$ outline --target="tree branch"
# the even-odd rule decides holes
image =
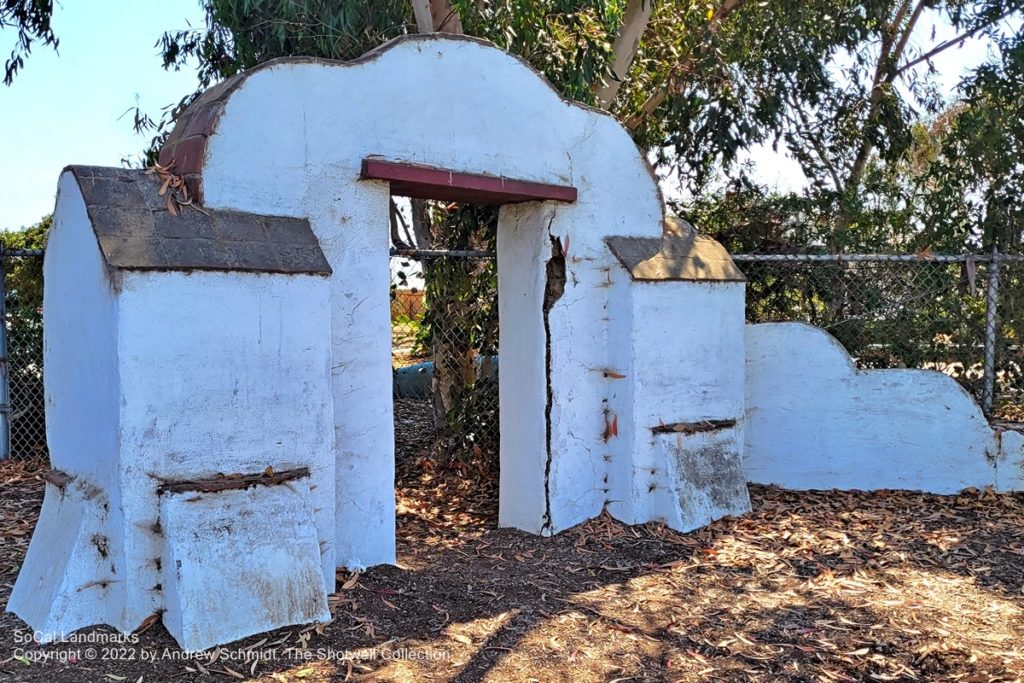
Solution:
[[[415,247],[421,249],[427,249],[431,247],[433,243],[431,233],[430,219],[429,219],[426,200],[418,199],[410,199],[411,213],[411,217],[413,229],[413,234],[416,243]]]
[[[634,61],[640,42],[649,22],[653,8],[653,0],[630,0],[627,6],[612,49],[613,59],[610,69],[610,77],[603,78],[595,93],[598,105],[606,110],[614,100]]]
[[[677,67],[671,70],[663,86],[649,96],[647,100],[640,106],[640,111],[627,119],[625,124],[628,129],[635,130],[667,99],[669,92],[682,90],[679,82],[681,77],[692,72],[705,50],[716,35],[720,26],[724,20],[743,5],[746,0],[724,0],[714,13],[705,29],[704,37],[701,41]]]
[[[457,10],[453,8],[449,0],[430,0],[430,6],[434,30],[438,32],[463,35],[463,28],[460,15]]]
[[[463,34],[463,28],[460,15],[452,6],[449,0],[411,0],[417,25],[417,32],[425,33],[441,32],[455,34]]]
[[[864,125],[869,127],[878,114],[884,94],[884,86],[891,84],[898,75],[898,70],[892,67],[902,56],[911,35],[925,7],[925,0],[919,0],[894,45],[888,35],[896,35],[905,14],[906,3],[896,15],[883,40],[872,84],[867,114],[864,120]],[[874,145],[866,134],[861,137],[861,143],[847,177],[845,187],[855,187],[863,174]]]
[[[901,75],[907,71],[922,63],[931,59],[948,49],[962,43],[973,36],[982,31],[1005,19],[1012,14],[1018,11],[1019,8],[1013,8],[1005,12],[991,21],[986,23],[980,24],[974,28],[946,41],[940,43],[918,57],[902,65],[896,72],[897,75]]]
[[[400,224],[405,230],[408,235],[408,227],[395,202],[394,198],[390,198],[390,212],[389,210],[391,240],[392,244],[395,248],[404,249],[410,248],[409,244],[402,236],[400,230]]]
[[[837,170],[831,161],[819,134],[815,131],[812,123],[808,118],[807,114],[796,100],[794,93],[798,91],[794,78],[790,74],[789,79],[791,88],[785,96],[791,107],[797,114],[804,133],[818,157],[822,165],[828,172],[835,186],[836,191],[841,194],[844,190],[844,185]]]

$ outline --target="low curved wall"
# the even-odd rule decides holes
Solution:
[[[996,490],[1024,490],[1024,438],[1018,432],[993,430],[975,402],[955,380],[936,371],[904,369],[860,371],[840,343],[823,330],[801,323],[771,323],[746,326],[746,410],[745,469],[749,481],[800,489],[909,489],[951,494],[967,487],[993,486]]]

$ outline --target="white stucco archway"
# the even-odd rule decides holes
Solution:
[[[498,230],[501,468],[499,524],[550,535],[606,511],[629,524],[657,519],[682,532],[750,509],[743,471],[743,276],[720,245],[664,218],[655,178],[625,130],[607,114],[565,100],[519,59],[474,39],[418,35],[398,40],[352,63],[291,59],[272,61],[209,89],[181,116],[153,172],[71,165],[62,175],[45,265],[47,428],[54,471],[47,475],[46,503],[8,607],[35,628],[63,632],[101,622],[128,633],[156,614],[184,648],[197,650],[284,625],[326,620],[337,568],[395,562],[394,440],[390,346],[389,213],[391,193],[501,204]],[[163,192],[180,178],[203,206],[178,208]]]
[[[71,166],[61,176],[45,268],[47,432],[53,466],[39,523],[7,607],[40,631],[56,634],[103,622],[127,634],[157,614],[183,648],[198,650],[285,625],[328,620],[336,566],[358,567],[395,561],[394,455],[390,352],[389,201],[393,193],[502,203],[498,230],[501,447],[500,524],[539,534],[553,534],[606,510],[628,524],[659,520],[682,532],[750,509],[742,457],[757,480],[796,486],[914,486],[947,492],[970,482],[1020,488],[1024,443],[1020,434],[993,432],[968,397],[949,377],[916,371],[860,372],[827,334],[798,324],[744,327],[744,277],[720,244],[664,217],[655,178],[625,130],[607,114],[565,101],[521,60],[478,40],[435,35],[405,37],[348,64],[298,58],[270,62],[211,88],[182,115],[154,171]],[[160,192],[180,175],[203,207],[178,210]],[[915,445],[888,461],[877,454],[911,434]],[[791,368],[792,349],[800,349],[804,372]],[[873,412],[859,408],[865,394],[878,404]],[[909,419],[892,420],[896,404]]]
[[[611,116],[561,99],[548,83],[519,59],[475,39],[410,35],[351,63],[333,63],[309,59],[278,59],[215,87],[191,108],[166,146],[160,162],[185,175],[208,207],[308,218],[332,266],[332,361],[337,459],[337,556],[340,564],[367,565],[394,561],[393,430],[388,351],[389,320],[387,268],[389,183],[359,178],[364,158],[377,159],[577,188],[578,201],[510,203],[501,209],[498,244],[502,363],[501,402],[501,524],[537,533],[553,533],[596,515],[608,502],[628,499],[609,490],[617,484],[603,433],[609,408],[607,316],[613,258],[602,240],[607,236],[660,236],[663,213],[658,187],[645,160],[624,129]],[[568,247],[565,292],[544,315],[545,267],[552,254],[552,238]]]

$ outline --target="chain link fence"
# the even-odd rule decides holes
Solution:
[[[749,323],[798,321],[821,327],[839,339],[860,368],[917,368],[941,371],[958,381],[993,419],[1024,420],[1024,284],[1024,258],[1014,255],[859,255],[741,254],[733,256],[748,277],[746,315]],[[431,315],[431,296],[425,295],[423,278],[410,278],[408,271],[416,262],[405,255],[392,258],[392,316],[399,451],[403,442],[402,414],[418,407],[421,416],[434,416],[433,429],[471,432],[475,441],[497,449],[497,315],[485,319],[493,330],[475,330],[460,315]],[[439,351],[456,360],[468,405],[446,422],[436,404],[438,388],[433,379]],[[481,260],[482,253],[417,252],[436,261]],[[479,272],[480,277],[495,277],[493,269]],[[416,401],[411,408],[402,406],[402,400]]]
[[[464,460],[494,459],[497,455],[499,438],[498,417],[498,323],[496,265],[492,255],[482,251],[395,250],[391,260],[392,285],[391,292],[392,348],[396,429],[396,450],[399,457],[431,449],[435,455]]]
[[[47,456],[45,426],[45,404],[43,386],[42,310],[41,305],[42,283],[41,274],[42,250],[4,250],[0,254],[3,291],[0,297],[0,307],[5,323],[0,333],[0,458],[10,457],[24,460]]]
[[[748,278],[746,313],[749,322],[800,321],[824,328],[843,344],[860,368],[921,368],[939,370],[956,379],[995,419],[1024,421],[1024,256],[997,256],[790,255],[741,254],[733,256]],[[400,454],[439,448],[453,455],[498,452],[498,332],[496,270],[492,255],[481,252],[410,251],[392,255],[391,322],[397,445]],[[2,455],[22,459],[46,456],[43,384],[42,313],[37,294],[25,282],[41,274],[41,251],[3,251],[5,340],[6,401],[0,388],[0,447]]]
[[[938,370],[956,379],[979,403],[990,417],[1011,420],[1024,420],[1024,363],[1020,341],[1024,328],[1024,260],[1017,256],[995,255],[781,255],[747,254],[733,256],[748,278],[746,309],[748,322],[802,321],[826,329],[842,343],[860,368],[917,368]]]

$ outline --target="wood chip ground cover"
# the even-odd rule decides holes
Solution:
[[[752,485],[753,513],[681,535],[656,524],[629,527],[604,516],[549,539],[496,528],[497,485],[469,465],[457,473],[426,453],[399,450],[398,567],[376,567],[360,574],[339,573],[339,591],[330,598],[335,621],[326,626],[285,629],[247,639],[195,657],[180,652],[157,620],[114,657],[56,661],[82,645],[22,645],[25,626],[11,614],[0,615],[0,681],[67,681],[479,681],[1024,681],[1024,496],[972,491],[946,497],[903,492],[794,492]],[[6,603],[41,503],[43,463],[0,463],[0,602]],[[111,633],[97,627],[82,633]]]

